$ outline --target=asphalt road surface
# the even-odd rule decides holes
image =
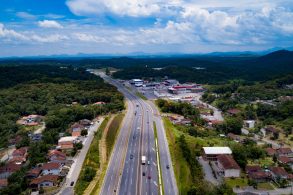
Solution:
[[[99,74],[106,81],[116,86],[120,92],[124,94],[128,107],[127,112],[123,121],[115,146],[113,150],[100,194],[102,195],[107,194],[135,195],[138,194],[155,195],[160,194],[159,176],[158,172],[153,122],[155,122],[157,127],[161,166],[165,194],[173,195],[178,193],[167,142],[162,122],[154,105],[148,103],[126,89],[122,84],[117,81],[112,79],[101,73]],[[142,155],[146,156],[146,162],[143,166],[141,160]],[[166,165],[170,165],[170,169],[167,169]]]

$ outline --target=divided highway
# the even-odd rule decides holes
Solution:
[[[102,73],[98,73],[105,81],[114,85],[124,94],[128,107],[127,112],[122,124],[115,146],[114,146],[102,188],[100,192],[101,195],[119,194],[122,195],[144,195],[156,195],[160,194],[159,176],[158,169],[153,122],[156,123],[157,130],[160,161],[164,190],[163,188],[165,194],[176,195],[178,193],[170,156],[166,137],[161,119],[159,116],[155,106],[150,101],[148,103],[129,91],[120,83],[114,80]],[[142,165],[142,156],[146,156],[146,161],[145,165]]]

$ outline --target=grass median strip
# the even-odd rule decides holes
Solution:
[[[142,99],[144,100],[148,100],[147,99],[144,95],[139,92],[136,92],[136,95]]]
[[[159,148],[157,144],[157,139],[158,141],[157,136],[157,129],[155,121],[153,121],[154,133],[155,139],[157,154],[158,161],[158,165],[157,165],[159,168],[160,173],[159,176],[160,177],[159,180],[161,184],[159,187],[162,188],[159,190],[163,193],[161,194],[164,194],[164,185],[162,177],[162,172],[160,164],[161,160],[160,162]]]
[[[83,194],[83,193],[92,180],[94,178],[97,171],[100,167],[99,143],[99,142],[102,136],[102,134],[110,118],[106,117],[100,126],[97,132],[95,133],[94,138],[89,149],[87,153],[86,158],[83,164],[83,166],[78,179],[75,186],[74,191],[75,189],[75,194],[79,195]]]

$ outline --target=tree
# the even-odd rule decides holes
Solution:
[[[108,67],[106,67],[105,72],[106,75],[110,75],[110,71]]]
[[[241,129],[243,126],[243,120],[241,118],[229,117],[228,119],[227,117],[224,123],[224,126],[226,133],[230,133],[229,132],[240,135],[241,133]]]
[[[84,129],[81,131],[81,136],[85,136],[88,135],[88,130]]]

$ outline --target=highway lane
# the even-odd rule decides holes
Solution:
[[[159,147],[160,163],[161,169],[163,182],[164,186],[164,193],[167,195],[174,195],[178,194],[178,190],[175,177],[173,168],[167,140],[163,123],[159,112],[157,108],[152,102],[148,101],[147,102],[153,114],[153,119],[155,122],[157,128],[158,146]],[[169,166],[169,169],[167,169],[167,166]]]
[[[124,132],[125,135],[128,135],[128,139],[124,137],[124,141],[120,142],[120,134],[119,136],[113,152],[105,178],[104,184],[101,191],[101,194],[115,194],[116,192],[120,194],[146,194],[155,195],[159,194],[157,163],[155,147],[155,140],[153,126],[153,121],[155,121],[158,132],[158,141],[160,150],[161,166],[165,194],[178,194],[177,188],[168,147],[168,145],[162,122],[160,117],[154,114],[158,113],[155,106],[147,103],[133,93],[129,92],[122,84],[104,75],[101,75],[106,81],[114,85],[124,94],[129,105],[127,113],[121,128],[120,133]],[[141,165],[141,158],[142,154],[146,156],[150,164]],[[126,122],[129,122],[129,131],[125,130],[124,127]],[[130,159],[130,155],[134,155],[132,159]],[[129,116],[127,115],[133,115],[133,119]],[[149,175],[152,179],[147,179]],[[170,169],[165,168],[169,165]],[[116,164],[112,162],[115,159]],[[139,108],[135,106],[139,104]],[[113,177],[117,178],[114,181]],[[144,171],[145,176],[142,175]],[[117,172],[116,176],[114,172]],[[135,110],[137,114],[135,115]]]

